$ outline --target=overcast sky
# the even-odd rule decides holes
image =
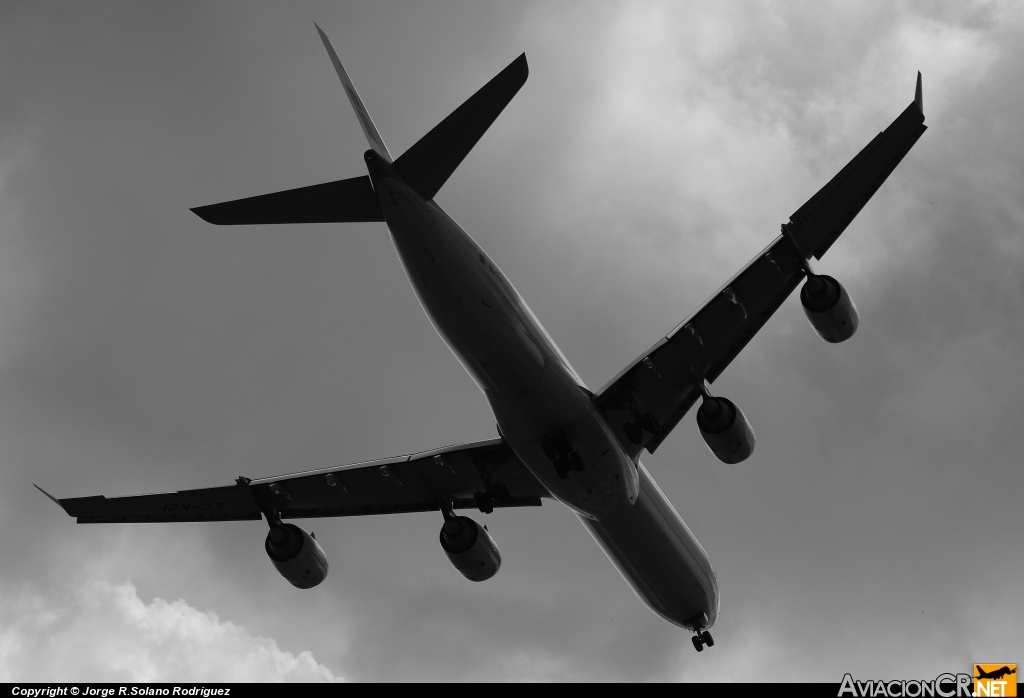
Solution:
[[[416,2],[45,3],[0,2],[0,680],[542,680],[703,681],[929,678],[979,662],[1024,662],[1022,452],[1024,441],[1024,140],[1024,12],[1013,2]],[[707,550],[718,572],[722,598],[715,647],[696,655],[688,634],[647,610],[569,511],[557,503],[482,516],[504,554],[501,573],[481,585],[463,580],[437,544],[438,514],[307,521],[332,561],[330,577],[313,591],[298,591],[277,574],[263,552],[264,523],[79,526],[31,487],[35,481],[58,496],[119,495],[200,487],[417,451],[496,435],[486,401],[432,328],[410,289],[384,224],[219,228],[200,221],[189,207],[362,174],[365,143],[312,22],[331,36],[391,152],[397,156],[524,50],[530,79],[437,197],[514,283],[588,385],[595,390],[688,314],[778,234],[778,226],[911,101],[917,70],[923,72],[927,132],[817,268],[842,280],[861,311],[858,336],[838,347],[819,341],[791,297],[715,385],[742,407],[759,435],[755,455],[740,466],[716,462],[688,416],[646,465]]]

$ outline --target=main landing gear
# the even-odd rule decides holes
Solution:
[[[710,647],[714,646],[714,641],[709,631],[698,631],[691,639],[694,646],[697,652],[701,652],[705,646]]]
[[[542,446],[547,458],[552,461],[559,478],[564,480],[568,478],[570,469],[579,472],[583,472],[584,466],[580,453],[572,449],[572,443],[562,431],[543,440]]]

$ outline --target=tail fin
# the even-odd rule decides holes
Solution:
[[[372,149],[395,168],[411,187],[426,199],[432,199],[472,148],[526,81],[528,70],[525,54],[521,55],[422,138],[397,160],[393,160],[328,38],[320,28],[315,25]],[[384,216],[368,175],[194,208],[193,212],[208,222],[220,225],[247,224],[353,222],[384,221]]]
[[[393,165],[411,187],[425,198],[432,199],[437,192],[523,85],[528,77],[528,64],[524,53],[515,60],[410,148]]]
[[[392,163],[392,158],[384,142],[372,121],[357,92],[329,39],[315,22],[313,23],[319,34],[359,121],[362,129],[372,149],[388,163]]]
[[[409,185],[425,198],[430,199],[434,196],[525,82],[529,74],[525,54],[521,55],[402,155],[397,161],[393,160],[329,39],[319,26],[314,23],[346,92],[370,146],[381,158],[393,164]]]

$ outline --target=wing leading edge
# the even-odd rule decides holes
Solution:
[[[453,509],[476,508],[486,512],[502,507],[539,506],[548,493],[501,438],[443,448],[417,454],[260,479],[238,478],[236,485],[165,493],[110,498],[102,496],[58,499],[41,489],[79,523],[177,522],[258,520],[265,511],[273,511],[282,519],[368,515],[438,510],[442,504],[451,503]]]
[[[701,395],[699,381],[713,382],[755,335],[806,275],[806,261],[812,256],[820,259],[925,131],[920,72],[913,101],[888,128],[877,136],[816,194],[795,212],[781,234],[696,311],[604,386],[594,399],[627,453],[634,457],[644,449],[653,453]]]

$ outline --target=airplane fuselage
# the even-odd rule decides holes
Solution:
[[[572,508],[641,598],[658,614],[679,626],[708,628],[713,624],[719,607],[717,580],[706,554],[641,464],[626,454],[592,401],[591,394],[505,276],[469,235],[433,201],[422,198],[385,162],[369,151],[366,158],[370,176],[398,254],[419,300],[440,335],[486,395],[503,438],[554,498]]]

